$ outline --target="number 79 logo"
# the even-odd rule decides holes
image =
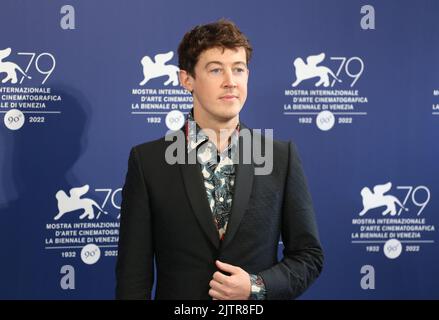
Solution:
[[[404,199],[402,203],[404,207],[410,198],[413,204],[419,208],[417,215],[418,216],[421,214],[429,202],[430,200],[430,190],[425,186],[417,186],[415,189],[414,186],[397,186],[397,189],[403,190],[407,190],[407,192]],[[404,208],[400,208],[397,214],[399,216]]]
[[[343,71],[349,77],[353,79],[350,84],[350,88],[354,86],[361,76],[364,70],[364,61],[359,57],[350,57],[349,59],[346,57],[330,57],[330,60],[337,61],[340,63],[335,74],[329,67],[320,64],[325,58],[325,53],[319,53],[321,54],[308,56],[305,61],[300,57],[296,58],[294,61],[296,80],[292,83],[292,87],[298,86],[302,81],[315,78],[318,78],[317,82],[313,85],[316,87],[324,86],[322,87],[333,87],[336,82],[344,82],[339,77]]]
[[[26,75],[33,64],[36,70],[41,74],[45,76],[41,84],[45,84],[45,83],[53,72],[56,66],[56,60],[54,56],[50,53],[44,52],[37,55],[35,52],[18,52],[17,55],[28,56],[29,58],[27,65],[24,71],[25,71]],[[19,82],[22,85],[24,79],[28,77],[23,74]],[[48,60],[50,62],[44,62]]]

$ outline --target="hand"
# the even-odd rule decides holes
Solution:
[[[216,265],[219,270],[226,272],[230,274],[230,277],[218,271],[214,273],[213,278],[209,283],[210,287],[209,294],[214,300],[245,300],[249,299],[251,291],[251,283],[249,274],[245,271],[239,267],[224,263],[217,260]]]

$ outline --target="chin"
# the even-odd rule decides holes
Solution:
[[[223,120],[227,121],[231,120],[239,115],[241,108],[237,108],[236,110],[230,110],[227,112],[222,113],[217,115],[217,116]]]

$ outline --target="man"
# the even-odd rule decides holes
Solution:
[[[248,66],[252,49],[247,39],[231,21],[221,20],[213,23],[196,27],[185,35],[179,47],[180,84],[193,94],[193,109],[180,133],[184,135],[184,163],[169,163],[169,150],[174,142],[166,138],[136,146],[131,151],[122,201],[119,252],[116,270],[117,280],[116,297],[122,299],[150,299],[153,282],[157,280],[156,299],[293,299],[305,291],[321,272],[324,257],[318,238],[311,199],[297,153],[292,143],[274,141],[252,132],[251,139],[262,143],[272,160],[274,169],[264,174],[255,174],[259,164],[252,160],[245,163],[246,145],[241,136],[242,131],[248,130],[238,118],[247,96]],[[280,236],[285,247],[281,262],[277,259]],[[195,153],[195,163],[188,161]],[[232,160],[237,153],[238,162]]]

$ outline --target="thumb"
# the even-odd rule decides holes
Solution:
[[[238,271],[238,267],[234,266],[230,264],[225,263],[218,260],[216,260],[216,264],[219,269],[221,270],[229,273],[232,274],[236,273]]]

